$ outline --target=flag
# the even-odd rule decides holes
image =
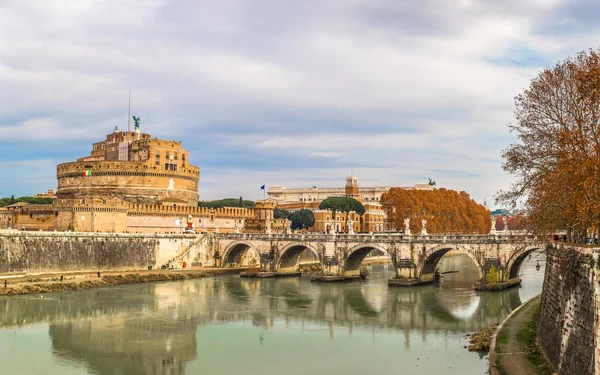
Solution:
[[[265,190],[265,185],[262,185],[261,188],[261,190]]]
[[[86,169],[88,170],[83,171],[82,175],[85,176],[91,176],[92,174],[92,170],[90,169]]]

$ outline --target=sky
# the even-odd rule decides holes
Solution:
[[[474,200],[494,206],[493,195],[510,185],[513,177],[503,172],[501,151],[516,139],[506,126],[513,120],[514,99],[540,71],[580,51],[598,47],[600,2],[551,0],[285,0],[0,0],[0,197],[32,195],[56,187],[56,165],[90,154],[92,142],[103,140],[116,127],[127,129],[129,87],[132,92],[131,114],[141,117],[141,130],[158,138],[181,140],[192,164],[201,167],[199,193],[202,200],[242,196],[246,199],[262,199],[260,186],[313,187],[342,187],[351,170],[362,186],[408,186],[433,180],[441,187],[468,192]]]

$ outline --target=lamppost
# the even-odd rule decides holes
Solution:
[[[94,204],[94,200],[93,193],[94,195],[93,186],[93,180],[92,165],[86,165],[83,167],[87,169],[84,172],[84,176],[90,177],[90,185],[91,195],[90,193],[92,203],[91,206],[92,210],[91,215],[91,232],[95,232],[95,215]]]

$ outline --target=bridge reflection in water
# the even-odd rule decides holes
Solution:
[[[264,336],[272,327],[326,330],[332,340],[341,334],[352,335],[355,330],[394,331],[404,336],[403,346],[408,349],[414,340],[425,341],[431,335],[473,332],[497,323],[521,302],[520,289],[513,289],[498,293],[473,292],[471,285],[475,269],[468,266],[469,258],[459,257],[445,257],[440,270],[459,269],[458,274],[449,274],[442,284],[409,288],[388,288],[385,282],[393,271],[391,265],[372,266],[367,282],[343,284],[311,284],[307,278],[276,279],[242,279],[231,276],[157,284],[146,284],[76,293],[60,293],[43,296],[0,298],[0,328],[18,332],[20,327],[42,322],[49,324],[49,334],[54,358],[66,363],[84,364],[91,374],[184,374],[188,363],[196,361],[200,347],[215,344],[199,332],[205,327],[235,323],[258,327],[261,336],[254,344],[263,344]],[[0,332],[0,342],[12,336],[12,332]],[[541,272],[534,277],[541,287]]]

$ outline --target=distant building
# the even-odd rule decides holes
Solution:
[[[311,188],[289,188],[279,185],[275,185],[268,188],[267,193],[268,197],[278,204],[282,203],[311,202],[320,202],[325,199],[330,197],[347,195],[346,191],[347,187],[331,188],[325,187],[325,188],[314,186]],[[392,187],[388,186],[359,187],[358,182],[356,177],[351,176],[347,178],[346,186],[350,185],[356,188],[356,190],[352,190],[351,195],[358,196],[364,199],[364,202],[379,202],[382,194],[388,191]],[[403,187],[403,189],[416,190],[433,190],[435,188],[426,183]]]
[[[381,195],[392,187],[359,187],[357,177],[351,176],[346,178],[346,185],[342,188],[318,188],[314,186],[310,188],[288,188],[278,185],[270,187],[267,192],[270,201],[275,202],[280,209],[291,211],[302,209],[310,209],[314,211],[315,221],[312,231],[328,233],[333,232],[380,232],[389,230],[384,210],[380,203]],[[365,214],[361,216],[356,213],[350,212],[347,223],[345,213],[337,211],[334,218],[330,210],[319,210],[319,205],[324,200],[331,197],[342,197],[344,196],[352,197],[362,203],[365,208]],[[431,190],[436,189],[428,184],[417,184],[411,187],[402,187],[406,189]],[[344,227],[348,222],[348,228]]]
[[[498,209],[491,211],[491,215],[495,217],[498,216],[504,216],[508,217],[511,216],[508,210],[504,209]]]
[[[53,189],[48,189],[47,192],[43,193],[39,193],[34,195],[34,198],[50,198],[55,199],[56,197],[56,191]]]

